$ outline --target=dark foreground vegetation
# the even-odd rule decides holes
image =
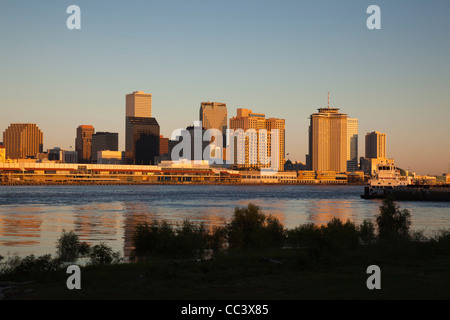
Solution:
[[[264,214],[259,207],[250,204],[245,208],[236,208],[233,219],[224,226],[211,228],[185,220],[181,225],[174,226],[165,221],[155,221],[139,225],[135,230],[133,242],[135,248],[133,257],[134,263],[121,263],[122,257],[105,244],[92,246],[81,242],[73,232],[63,232],[57,244],[57,256],[25,257],[0,257],[0,299],[188,299],[281,299],[285,300],[308,299],[450,299],[450,231],[440,229],[433,237],[426,237],[420,232],[411,231],[411,215],[409,211],[400,209],[391,199],[385,199],[373,222],[367,220],[358,225],[350,221],[332,220],[322,226],[307,224],[288,230],[275,218]],[[67,274],[65,268],[81,257],[86,263],[81,267],[82,279],[81,290],[69,290],[66,286]],[[381,270],[381,290],[369,290],[366,285],[369,275],[366,268],[371,265],[378,265]],[[9,289],[1,291],[3,283],[9,285]]]

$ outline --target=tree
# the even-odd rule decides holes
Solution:
[[[411,234],[409,234],[411,223],[411,214],[407,209],[401,210],[398,205],[394,202],[392,198],[385,198],[380,208],[380,214],[377,216],[376,221],[378,228],[378,236],[380,241],[385,242],[395,242],[401,240],[407,240]]]
[[[232,248],[267,247],[281,247],[285,239],[285,231],[283,226],[278,219],[271,216],[267,216],[263,214],[261,208],[255,205],[250,203],[247,208],[236,208],[232,221],[226,226],[226,230],[229,246]]]

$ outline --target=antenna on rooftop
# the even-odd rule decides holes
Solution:
[[[329,95],[329,91],[328,93],[328,109],[330,108],[330,104],[329,101],[330,103]]]

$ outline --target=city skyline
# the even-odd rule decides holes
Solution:
[[[238,11],[235,4],[206,3],[202,1],[149,4],[137,1],[142,8],[137,10],[123,4],[113,3],[106,8],[98,4],[78,0],[82,13],[82,30],[69,32],[65,26],[67,3],[47,5],[44,11],[38,3],[5,3],[0,14],[2,53],[1,67],[5,76],[0,79],[1,131],[5,130],[11,123],[36,123],[44,133],[44,149],[59,147],[74,150],[74,129],[81,124],[90,124],[100,131],[119,132],[119,149],[124,150],[125,129],[123,123],[124,94],[138,90],[153,94],[152,113],[161,126],[161,134],[168,137],[174,130],[198,119],[198,104],[203,101],[220,101],[226,104],[230,115],[240,108],[247,108],[286,119],[286,159],[304,162],[308,149],[308,117],[315,109],[326,106],[326,92],[331,93],[331,105],[359,120],[359,157],[364,149],[363,135],[376,130],[388,135],[387,156],[394,159],[398,166],[422,174],[441,174],[449,170],[450,149],[447,142],[450,132],[447,122],[450,116],[449,71],[450,44],[447,35],[450,27],[445,21],[450,4],[443,1],[402,1],[394,3],[377,1],[382,13],[382,30],[369,31],[365,25],[367,4],[355,1],[337,4],[330,1],[315,3],[285,1],[271,4],[244,0]],[[222,50],[199,50],[199,46],[207,43]],[[133,43],[136,50],[128,50]]]

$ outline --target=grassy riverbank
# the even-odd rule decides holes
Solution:
[[[450,256],[421,253],[414,255],[407,254],[399,255],[400,250],[393,250],[389,253],[381,253],[374,247],[372,252],[355,252],[348,264],[342,262],[306,265],[299,264],[299,253],[295,250],[276,250],[229,253],[208,261],[201,261],[166,259],[154,259],[144,262],[124,264],[82,267],[81,272],[81,290],[68,290],[66,286],[67,275],[64,270],[36,277],[10,276],[8,281],[24,282],[32,280],[37,282],[31,284],[19,285],[14,293],[5,297],[11,299],[123,299],[180,300],[213,299],[227,300],[238,299],[276,300],[319,299],[450,299]],[[367,278],[366,269],[370,264],[377,264],[381,269],[381,290],[369,290],[366,285]]]
[[[24,259],[10,259],[0,265],[0,296],[4,299],[138,299],[163,300],[202,300],[209,299],[232,300],[240,299],[267,300],[330,299],[450,299],[450,231],[441,231],[432,238],[427,238],[419,233],[410,231],[411,220],[410,213],[387,199],[382,204],[374,226],[369,220],[359,225],[334,219],[324,226],[303,225],[288,231],[274,218],[265,216],[257,206],[250,205],[246,208],[237,208],[232,220],[225,226],[210,230],[201,225],[196,225],[187,221],[179,226],[172,226],[163,221],[140,225],[136,230],[133,238],[136,260],[131,263],[115,263],[119,256],[106,246],[98,245],[91,247],[87,244],[78,242],[76,234],[64,233],[58,243],[58,257],[28,257]],[[81,268],[81,290],[67,290],[66,282],[69,276],[66,272],[67,261],[72,261],[83,254],[91,259],[89,263]],[[367,268],[373,265],[380,267],[380,290],[367,288],[368,273]],[[212,253],[204,256],[205,251]]]

